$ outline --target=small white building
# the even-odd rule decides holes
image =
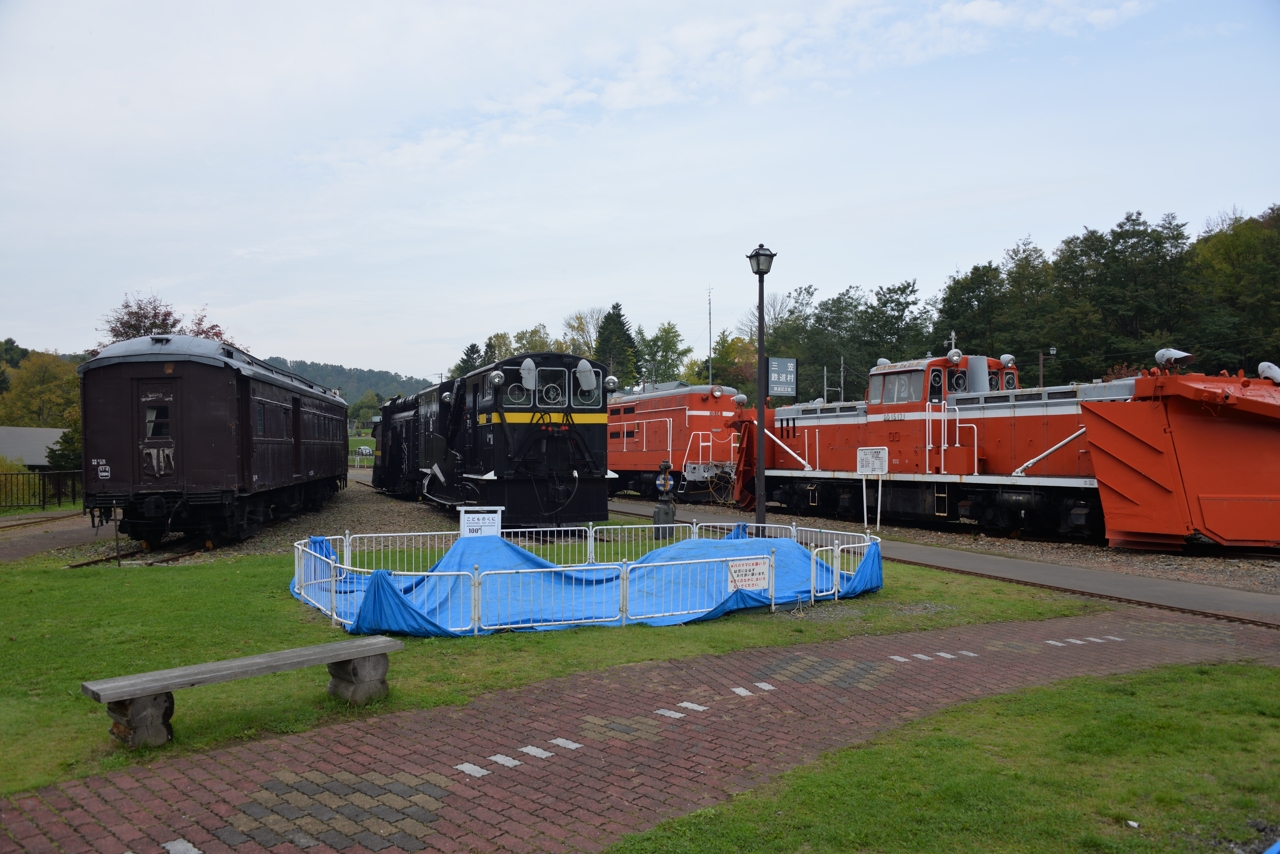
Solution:
[[[58,441],[64,431],[64,428],[39,428],[0,426],[0,456],[20,462],[32,469],[49,468],[47,456],[50,447]]]

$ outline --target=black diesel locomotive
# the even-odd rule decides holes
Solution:
[[[120,517],[120,532],[154,546],[169,532],[238,538],[247,537],[271,519],[299,510],[317,508],[347,482],[347,404],[334,392],[254,358],[222,342],[174,334],[143,337],[113,344],[79,367],[83,421],[85,506],[97,524]]]
[[[448,507],[471,505],[504,507],[503,527],[536,527],[580,524],[607,520],[607,427],[606,394],[618,385],[599,362],[560,353],[516,355],[407,397],[395,397],[384,403],[375,432],[374,488],[407,499],[426,499]]]

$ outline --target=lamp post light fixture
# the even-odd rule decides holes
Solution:
[[[756,448],[756,524],[762,526],[766,523],[765,444],[766,439],[765,412],[767,393],[767,364],[764,347],[765,329],[765,309],[764,278],[770,271],[775,253],[760,244],[747,256],[752,270],[758,277],[757,403]]]

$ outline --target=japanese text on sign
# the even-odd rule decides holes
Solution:
[[[857,453],[857,474],[862,475],[881,475],[888,474],[889,468],[889,452],[887,447],[859,447]]]
[[[464,507],[459,509],[461,514],[460,535],[464,537],[475,536],[501,535],[501,520],[503,507]]]
[[[729,591],[734,592],[738,590],[766,590],[769,585],[769,577],[770,557],[757,557],[731,560],[728,562],[729,576]]]
[[[776,395],[793,396],[797,395],[797,360],[793,358],[781,358],[769,357],[768,362],[768,392],[769,396]]]

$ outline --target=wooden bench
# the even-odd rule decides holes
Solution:
[[[329,694],[359,705],[387,695],[388,653],[403,650],[403,641],[383,636],[374,636],[332,643],[82,683],[82,692],[93,700],[107,704],[107,711],[113,722],[110,733],[130,747],[160,746],[173,739],[173,731],[170,722],[174,709],[173,691],[180,689],[326,664],[331,678],[328,687]]]

